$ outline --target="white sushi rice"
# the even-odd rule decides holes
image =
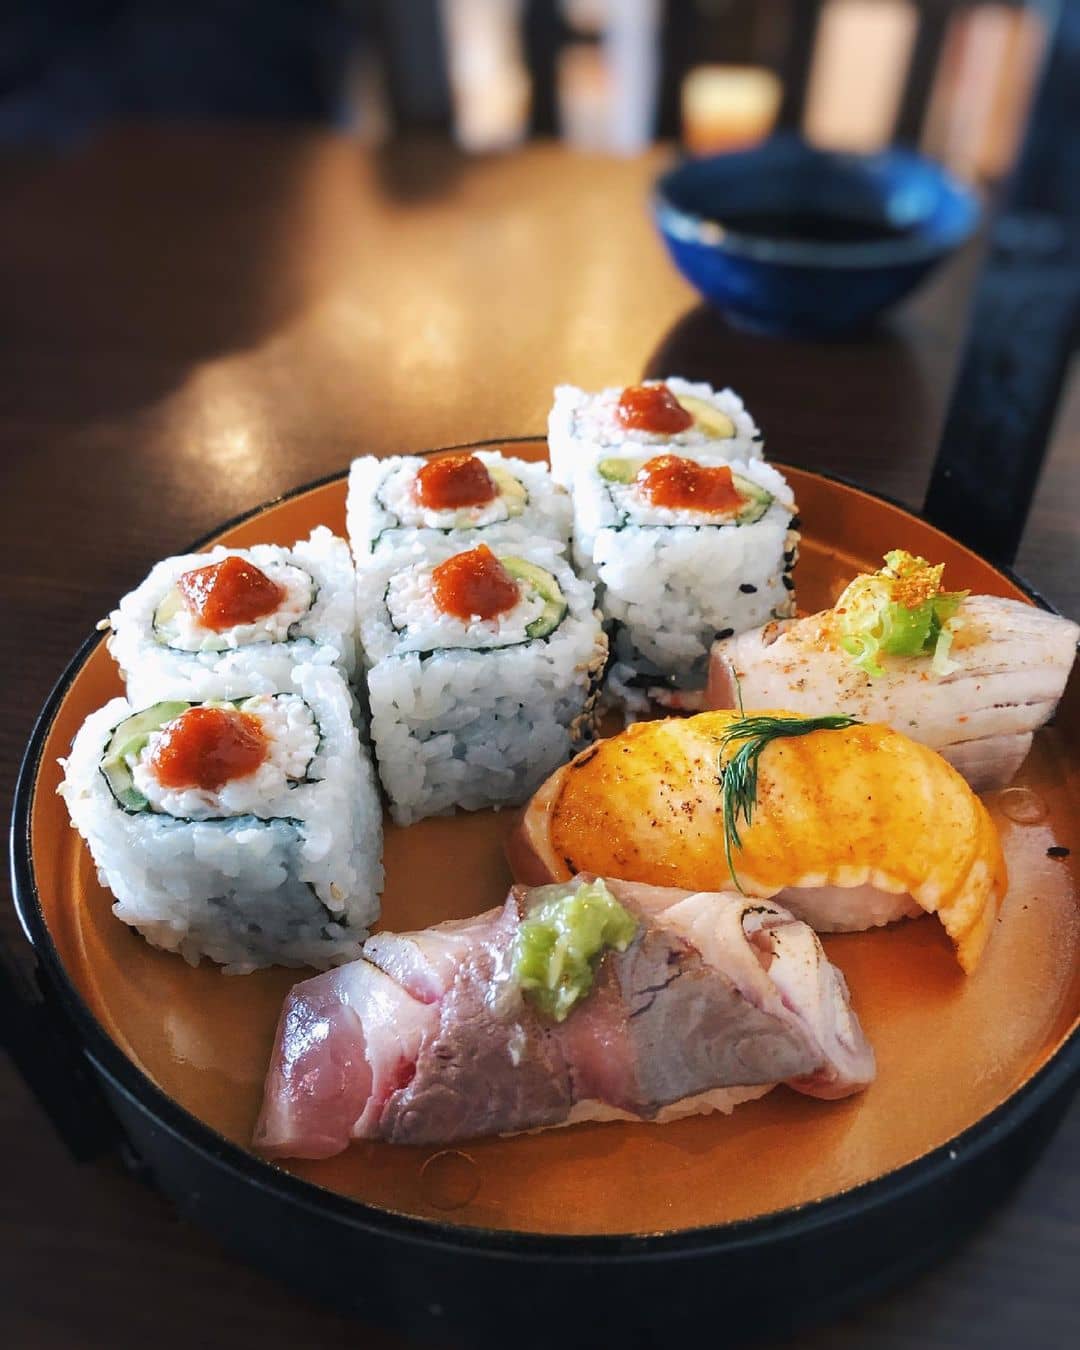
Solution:
[[[521,557],[553,574],[568,604],[568,612],[550,635],[499,647],[480,635],[473,623],[451,620],[438,630],[443,646],[417,650],[413,631],[397,632],[385,600],[395,569],[395,563],[360,574],[360,634],[366,662],[372,733],[380,775],[396,822],[404,825],[434,813],[520,803],[590,735],[596,691],[608,650],[590,585],[577,578],[555,547],[518,540],[499,551]],[[423,571],[461,550],[451,538],[416,537],[403,567]]]
[[[239,698],[257,693],[287,691],[292,687],[292,671],[298,664],[336,664],[347,677],[356,667],[356,637],[354,573],[347,543],[320,526],[307,539],[287,548],[267,544],[239,550],[219,545],[205,553],[175,556],[158,563],[139,587],[124,597],[110,617],[109,649],[125,678],[129,700],[139,708],[167,698],[194,701]],[[245,558],[287,588],[281,607],[265,620],[211,636],[211,649],[224,640],[226,649],[181,650],[171,644],[175,618],[169,621],[166,633],[155,633],[154,615],[183,573],[218,562],[231,555]],[[191,647],[194,625],[180,630],[179,647]]]
[[[708,513],[658,509],[643,501],[634,486],[606,482],[595,468],[579,473],[575,486],[575,558],[581,571],[596,580],[602,613],[613,628],[615,659],[641,674],[688,688],[704,683],[710,646],[718,634],[730,635],[794,613],[794,590],[789,576],[797,555],[798,533],[790,527],[796,508],[790,487],[775,469],[761,461],[731,463],[732,471],[770,493],[773,499],[761,519],[751,524],[711,523]],[[708,465],[725,461],[701,455],[699,462]]]
[[[719,1113],[729,1116],[738,1105],[760,1098],[776,1088],[776,1083],[743,1087],[733,1087],[714,1089],[675,1101],[660,1108],[653,1117],[645,1120],[640,1116],[596,1099],[586,1099],[575,1103],[567,1116],[557,1127],[585,1123],[624,1120],[636,1123],[664,1124],[696,1115]]]
[[[553,481],[547,465],[503,455],[496,451],[481,450],[472,452],[493,473],[499,493],[495,499],[482,505],[454,510],[429,510],[417,503],[413,494],[417,475],[431,460],[418,456],[379,458],[369,456],[354,460],[350,470],[347,506],[348,533],[358,568],[379,564],[387,554],[408,548],[418,533],[430,532],[453,539],[461,549],[482,540],[534,539],[565,547],[570,538],[571,508],[567,492]],[[515,479],[524,491],[524,499],[510,497],[498,483],[499,472]]]
[[[381,812],[373,772],[352,720],[353,699],[341,674],[330,666],[306,665],[294,671],[294,687],[317,721],[321,739],[305,780],[248,812],[221,819],[190,820],[153,810],[127,812],[119,806],[98,766],[115,727],[137,709],[125,699],[115,699],[88,718],[75,738],[61,787],[73,824],[86,839],[103,884],[113,892],[115,916],[138,929],[153,945],[178,952],[193,965],[205,956],[238,974],[272,964],[324,968],[357,958],[366,933],[378,915],[378,893],[382,887]]]
[[[267,756],[254,772],[228,781],[216,790],[194,788],[172,789],[162,785],[153,769],[153,757],[176,719],[150,735],[148,742],[137,755],[127,758],[135,788],[146,798],[153,810],[194,820],[210,817],[250,814],[265,818],[290,814],[292,802],[287,796],[298,781],[305,778],[317,751],[320,735],[312,710],[299,695],[259,695],[241,702],[238,710],[257,720],[266,741]]]
[[[592,466],[600,457],[654,446],[657,454],[664,448],[695,459],[703,454],[741,462],[762,458],[763,444],[760,432],[740,397],[730,389],[715,390],[706,382],[692,382],[673,376],[662,381],[654,380],[645,383],[664,383],[677,398],[682,394],[700,399],[728,417],[735,428],[732,438],[715,438],[697,423],[677,434],[661,434],[623,427],[615,415],[623,387],[611,387],[594,394],[570,385],[557,386],[548,424],[548,442],[552,476],[556,482],[572,488],[578,468]]]

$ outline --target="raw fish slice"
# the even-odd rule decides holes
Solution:
[[[363,958],[295,986],[287,998],[277,1030],[276,1048],[268,1075],[263,1108],[255,1132],[255,1146],[270,1156],[328,1157],[340,1151],[351,1132],[359,1136],[412,1069],[421,1044],[439,1022],[436,1005],[417,1002],[404,988]]]
[[[912,905],[939,916],[966,972],[975,969],[1006,888],[1006,870],[999,839],[985,807],[940,755],[881,725],[858,725],[772,741],[761,757],[757,800],[751,825],[740,825],[742,845],[732,856],[745,893],[781,900],[795,887],[792,903],[830,929],[860,930],[912,913]],[[565,880],[580,871],[662,885],[714,889],[732,883],[726,859],[719,743],[738,715],[712,711],[689,718],[640,723],[586,750],[547,781],[526,809],[506,849],[516,878],[535,884]]]
[[[850,1007],[848,992],[840,971],[829,962],[811,928],[777,905],[755,905],[736,893],[711,894],[698,892],[672,902],[657,915],[658,921],[684,938],[713,970],[722,970],[740,998],[796,1033],[807,1035],[820,1068],[804,1079],[786,1078],[788,1085],[814,1096],[840,1097],[873,1079],[873,1057]],[[608,887],[627,907],[640,904],[643,891],[677,896],[681,893],[611,880]],[[740,1047],[747,1073],[760,1074],[762,1082],[785,1076],[769,1064],[758,1064]]]
[[[784,1081],[813,1096],[839,1097],[863,1088],[874,1076],[873,1055],[850,1008],[843,978],[827,961],[813,933],[778,906],[730,893],[708,895],[613,882],[612,893],[641,924],[626,952],[606,951],[592,989],[560,1024],[545,1019],[508,976],[512,939],[530,904],[530,892],[516,887],[504,906],[467,923],[441,925],[424,933],[370,939],[379,957],[415,984],[416,952],[456,950],[455,972],[433,1002],[419,1002],[387,973],[365,959],[297,985],[287,999],[268,1076],[255,1145],[274,1156],[325,1157],[344,1148],[353,1137],[424,1145],[591,1120],[622,1118],[663,1121],[696,1111],[725,1110]]]
[[[767,970],[789,1014],[799,1019],[820,1050],[821,1066],[802,1080],[789,1080],[789,1086],[808,1095],[834,1100],[850,1094],[852,1084],[869,1082],[873,1075],[873,1063],[866,1040],[850,1006],[849,994],[842,972],[828,961],[810,926],[781,912],[783,919],[756,909],[744,924],[754,939],[751,924],[760,925],[756,931],[767,937],[774,957]]]
[[[650,1119],[660,1107],[718,1086],[770,1084],[802,1076],[808,1063],[820,1063],[818,1051],[795,1021],[783,1015],[782,1003],[775,994],[759,999],[745,997],[724,966],[709,962],[700,950],[683,936],[682,925],[666,913],[623,954],[607,961],[601,978],[611,983],[610,1007],[625,1035],[627,1073],[612,1104]],[[579,1064],[573,1016],[556,1031],[571,1066]],[[743,965],[754,960],[742,931],[737,932],[738,962]],[[713,953],[726,958],[732,935],[717,936]],[[730,904],[724,897],[711,906],[713,917],[721,921]],[[594,1096],[590,1086],[575,1096]]]
[[[704,708],[726,709],[745,708],[784,707],[806,716],[842,711],[864,721],[881,721],[940,752],[979,791],[1005,786],[1029,751],[1033,732],[1050,719],[1063,692],[1075,655],[1080,628],[1073,622],[1024,603],[993,596],[967,596],[951,624],[954,635],[948,658],[958,667],[940,678],[931,674],[931,657],[880,657],[884,673],[874,678],[862,672],[839,644],[835,613],[830,610],[802,619],[774,622],[713,644]]]
[[[448,921],[435,928],[418,932],[401,934],[382,932],[373,935],[363,946],[364,957],[404,986],[413,997],[426,1004],[438,1001],[452,982],[457,969],[480,937],[486,936],[491,921],[487,915],[478,919]]]
[[[367,1116],[364,1131],[354,1135],[408,1144],[437,1144],[489,1134],[510,1132],[558,1123],[566,1116],[574,1099],[571,1072],[558,1037],[549,1033],[549,1025],[516,999],[500,999],[508,990],[498,977],[503,972],[519,912],[512,895],[486,941],[478,942],[439,1005],[438,1024],[420,1047],[412,1080],[388,1101],[378,1116]]]

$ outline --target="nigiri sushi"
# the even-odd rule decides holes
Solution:
[[[966,972],[976,967],[1008,883],[999,837],[986,809],[957,772],[933,751],[880,724],[860,724],[845,715],[808,719],[784,712],[748,715],[720,711],[637,724],[583,752],[553,775],[528,804],[506,848],[516,879],[531,884],[560,881],[584,870],[648,884],[717,890],[733,883],[747,895],[772,898],[819,931],[858,931],[924,912],[937,913]]]
[[[725,1110],[782,1082],[805,1094],[831,1100],[859,1091],[874,1078],[874,1057],[851,1006],[842,974],[829,963],[812,931],[778,906],[732,894],[704,894],[581,876],[537,891],[515,886],[501,909],[413,934],[380,933],[366,942],[362,959],[297,985],[289,994],[280,1020],[254,1143],[266,1155],[320,1158],[342,1151],[353,1138],[428,1145],[591,1120],[635,1119],[659,1122],[700,1111]]]
[[[940,591],[941,568],[899,552],[887,555],[887,567],[877,574],[855,578],[832,609],[803,619],[773,621],[760,628],[717,641],[712,648],[704,708],[767,707],[782,706],[807,716],[840,710],[863,720],[883,722],[940,752],[978,792],[1003,787],[1013,778],[1029,751],[1035,731],[1050,719],[1062,694],[1075,657],[1080,627],[1067,619],[1012,599]]]

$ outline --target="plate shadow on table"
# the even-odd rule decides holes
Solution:
[[[864,478],[867,457],[872,454],[874,462],[891,461],[897,470],[882,489],[913,503],[921,491],[922,463],[928,466],[941,409],[918,351],[918,324],[901,313],[845,339],[811,340],[758,335],[736,328],[711,306],[702,303],[684,313],[661,339],[644,363],[643,378],[660,378],[677,373],[685,378],[732,386],[749,408],[791,408],[798,416],[767,419],[762,426],[769,457],[857,479]]]

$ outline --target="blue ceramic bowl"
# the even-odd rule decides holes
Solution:
[[[976,196],[938,165],[911,151],[895,148],[871,156],[816,150],[794,135],[784,133],[750,150],[685,161],[658,178],[653,205],[657,224],[676,266],[701,294],[737,324],[759,331],[789,334],[836,334],[861,326],[909,292],[942,259],[970,237],[979,220]]]

